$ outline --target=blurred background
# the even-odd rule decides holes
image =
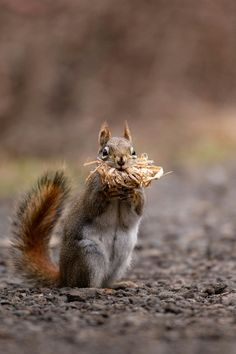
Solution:
[[[66,161],[75,175],[84,173],[83,162],[95,157],[97,149],[97,135],[101,124],[105,119],[110,124],[115,135],[119,135],[123,128],[123,121],[128,120],[138,152],[146,152],[169,171],[177,166],[219,163],[233,160],[236,144],[236,3],[232,0],[210,0],[206,1],[180,0],[121,1],[109,0],[58,0],[54,2],[49,0],[0,0],[0,195],[10,195],[23,188],[49,165],[58,165]]]

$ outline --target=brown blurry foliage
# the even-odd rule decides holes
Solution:
[[[96,149],[96,133],[101,122],[106,119],[110,122],[116,133],[126,118],[129,122],[140,147],[144,152],[146,144],[157,150],[164,156],[166,151],[171,155],[184,144],[203,136],[205,131],[216,134],[226,140],[235,122],[234,113],[236,94],[236,20],[236,2],[232,0],[211,0],[207,1],[177,0],[124,1],[106,0],[94,1],[78,0],[39,1],[33,0],[1,0],[0,5],[0,131],[1,151],[11,156],[34,155],[45,157],[56,156],[76,157],[82,151],[86,157]]]

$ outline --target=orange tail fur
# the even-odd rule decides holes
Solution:
[[[13,238],[11,247],[13,264],[16,270],[25,277],[30,280],[45,286],[57,285],[59,278],[59,267],[52,262],[49,251],[49,243],[52,231],[58,220],[62,212],[65,201],[69,191],[67,180],[62,171],[58,171],[52,175],[46,174],[39,179],[37,184],[25,197],[20,203],[17,209],[16,215],[13,219]]]

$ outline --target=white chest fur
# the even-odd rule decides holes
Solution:
[[[120,201],[114,200],[109,206],[105,212],[94,220],[92,224],[88,226],[84,232],[84,237],[99,243],[105,254],[109,265],[109,274],[117,273],[116,277],[120,277],[125,270],[130,265],[132,251],[137,241],[137,237],[140,220],[141,219],[130,206],[124,201]]]

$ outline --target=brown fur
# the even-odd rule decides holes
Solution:
[[[59,268],[51,261],[48,247],[52,230],[61,214],[62,208],[68,192],[67,182],[63,172],[58,171],[53,175],[45,174],[38,182],[37,186],[30,191],[18,207],[17,212],[13,221],[13,228],[14,238],[12,242],[12,246],[13,260],[16,270],[23,274],[30,280],[39,280],[41,285],[56,284],[59,277]]]

